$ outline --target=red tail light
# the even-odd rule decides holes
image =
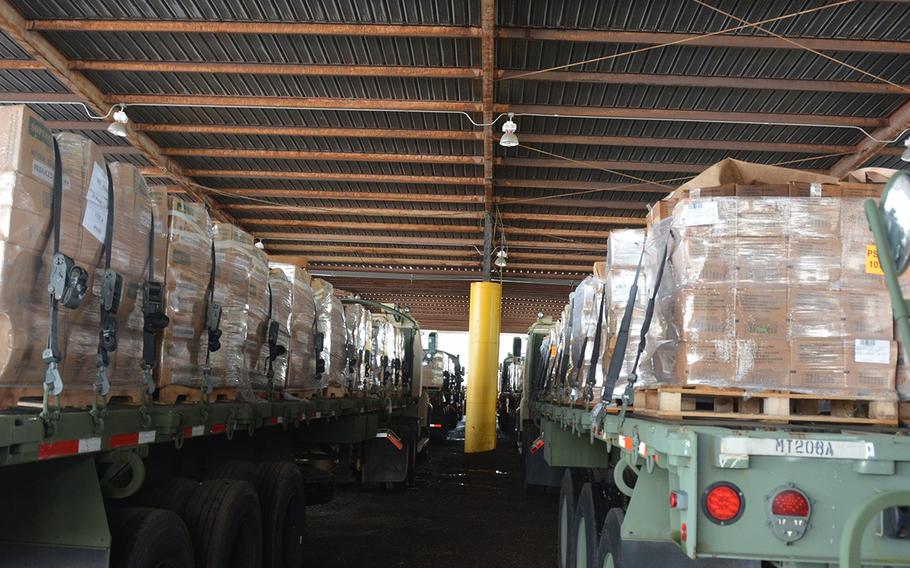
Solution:
[[[724,525],[734,522],[742,515],[745,505],[744,494],[734,485],[727,482],[719,482],[710,486],[705,492],[703,502],[703,510],[707,517],[717,524]]]
[[[780,492],[772,499],[771,510],[773,515],[793,517],[809,517],[810,511],[809,502],[805,495],[799,491],[792,489],[788,489]]]

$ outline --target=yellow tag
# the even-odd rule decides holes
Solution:
[[[866,250],[866,257],[865,268],[866,273],[880,275],[884,275],[878,256],[877,245],[867,245]]]
[[[556,344],[555,343],[550,345],[550,355],[551,357],[555,357],[557,355],[558,349]]]

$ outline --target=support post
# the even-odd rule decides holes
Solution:
[[[492,217],[489,212],[486,212],[484,216],[483,250],[483,280],[488,283],[491,279],[492,248],[493,234],[493,226]]]
[[[487,281],[471,283],[470,295],[469,352],[470,360],[468,372],[465,446],[465,453],[476,453],[494,450],[496,446],[497,371],[502,291],[501,284]]]

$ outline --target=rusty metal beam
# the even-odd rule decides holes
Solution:
[[[393,263],[381,263],[373,265],[362,263],[336,263],[325,261],[310,261],[307,268],[312,271],[363,271],[405,274],[444,274],[448,276],[477,276],[482,272],[478,269],[449,267],[434,268],[430,267],[398,268],[386,268]],[[546,278],[559,279],[567,274],[574,275],[585,275],[591,272],[590,268],[578,267],[573,266],[565,267],[553,265],[543,269],[524,266],[514,267],[508,266],[503,270],[503,274],[510,274],[527,276],[536,270],[535,278]]]
[[[496,163],[506,166],[521,167],[532,167],[567,169],[601,169],[626,170],[683,173],[702,173],[709,165],[656,162],[642,162],[595,160],[571,160],[544,158],[496,158]]]
[[[482,111],[480,104],[468,101],[462,101],[395,99],[288,97],[257,97],[222,95],[178,95],[156,94],[110,94],[105,97],[105,101],[110,104],[126,104],[159,106],[178,105],[221,107],[259,107],[266,108],[364,110],[417,111],[471,112]]]
[[[656,184],[641,183],[631,180],[627,183],[601,182],[562,180],[501,179],[497,179],[495,184],[501,187],[522,188],[566,189],[571,190],[614,192],[619,191],[623,192],[668,194],[677,185],[681,185],[681,181],[673,183],[671,187],[666,187]]]
[[[455,140],[475,141],[482,140],[482,132],[474,130],[440,130],[348,128],[323,128],[317,127],[238,125],[210,124],[181,124],[135,124],[134,129],[145,132],[207,134],[262,136],[372,138]]]
[[[46,71],[47,69],[45,65],[38,61],[25,59],[5,59],[0,61],[0,69],[9,70],[25,70]]]
[[[273,213],[284,214],[373,216],[412,218],[453,219],[466,220],[478,220],[483,218],[483,211],[437,210],[390,208],[342,207],[298,207],[287,205],[240,204],[226,205],[227,210],[240,214],[244,213],[261,214]]]
[[[391,236],[382,234],[374,235],[325,233],[323,225],[322,230],[307,232],[256,231],[256,236],[274,242],[276,248],[281,248],[283,243],[289,244],[306,242],[321,243],[343,243],[368,244],[417,245],[438,247],[478,247],[483,244],[480,238]],[[605,253],[607,244],[559,240],[547,241],[532,241],[509,239],[509,249],[556,250],[573,250]],[[605,239],[609,232],[602,232],[600,238]]]
[[[109,123],[101,121],[46,121],[45,123],[50,129],[61,131],[103,131],[107,129]],[[133,130],[139,130],[136,124],[133,124]]]
[[[481,0],[480,10],[481,22],[481,56],[482,78],[481,90],[483,117],[483,153],[484,175],[484,210],[489,213],[492,211],[494,202],[494,185],[493,118],[495,75],[495,0]]]
[[[859,168],[868,160],[884,149],[888,142],[881,142],[865,137],[854,149],[854,153],[839,160],[830,170],[830,175],[837,177],[842,177],[852,170]],[[886,125],[872,133],[872,137],[878,140],[888,141],[903,135],[907,128],[910,128],[910,100],[896,110],[888,119]]]
[[[467,26],[371,24],[324,23],[274,22],[260,22],[244,21],[226,22],[195,20],[80,19],[79,19],[49,19],[28,21],[28,29],[46,31],[104,32],[127,33],[173,33],[246,34],[303,35],[401,37],[438,37],[471,38],[480,36],[480,28]]]
[[[457,224],[448,225],[415,223],[391,223],[381,222],[373,223],[344,221],[346,222],[317,220],[281,219],[265,219],[249,218],[244,220],[247,226],[262,227],[283,227],[306,228],[324,231],[329,230],[378,231],[415,233],[461,233],[476,234],[478,229],[476,224],[467,225]],[[261,234],[257,231],[253,231],[256,235]]]
[[[474,249],[451,250],[443,250],[436,248],[411,248],[364,246],[344,246],[321,244],[295,244],[278,241],[270,241],[266,243],[268,251],[276,251],[280,254],[309,252],[315,254],[333,253],[350,254],[355,258],[359,255],[390,255],[403,259],[411,257],[475,258],[479,255]],[[603,257],[594,255],[564,254],[555,255],[548,253],[509,251],[509,260],[544,260],[573,261],[591,263],[603,260]]]
[[[340,152],[285,150],[236,149],[232,148],[193,148],[163,148],[162,152],[169,156],[196,157],[218,157],[264,159],[311,160],[342,161],[429,163],[480,165],[483,161],[483,156],[456,155],[411,154],[354,152]]]
[[[905,94],[910,85],[898,86],[877,82],[838,81],[712,76],[684,75],[669,75],[638,73],[581,72],[571,71],[552,71],[522,77],[532,70],[502,70],[497,72],[497,78],[501,80],[517,79],[550,82],[568,82],[603,83],[625,85],[740,89],[796,91],[807,92],[835,92],[865,94]]]
[[[504,212],[499,215],[504,220],[509,221],[513,220],[518,221],[548,222],[613,225],[632,226],[644,226],[645,222],[645,218],[626,217],[599,215],[542,214],[532,213]]]
[[[177,61],[96,60],[76,60],[71,62],[71,69],[117,72],[201,73],[206,74],[259,75],[314,76],[394,77],[434,78],[453,79],[475,79],[480,77],[481,73],[480,69],[464,67],[382,66],[384,65],[322,65],[259,63],[240,63]]]
[[[434,184],[471,185],[482,185],[482,178],[477,178],[454,176],[431,176],[409,175],[375,174],[362,174],[321,172],[242,170],[198,169],[190,169],[185,172],[193,177],[218,177],[264,179],[293,179],[304,180],[373,182],[390,183]],[[144,175],[160,176],[162,172],[152,169],[143,169]]]
[[[778,49],[793,50],[797,48],[793,45],[775,37],[752,35],[713,35],[641,31],[610,31],[588,30],[509,28],[508,28],[499,28],[496,37],[507,39],[516,39],[569,42],[590,42],[653,45],[658,45],[674,42],[684,42],[683,45],[694,46],[749,49]],[[907,42],[898,41],[831,38],[795,38],[803,45],[821,51],[836,51],[907,54]]]
[[[547,198],[547,199],[515,197],[496,197],[496,203],[504,205],[519,205],[524,206],[547,207],[587,208],[602,209],[627,209],[646,210],[648,206],[647,202],[639,201],[603,200],[593,199],[561,198]]]
[[[448,194],[434,193],[394,193],[359,191],[344,191],[293,189],[237,188],[227,188],[217,190],[218,194],[241,197],[306,199],[323,200],[380,201],[423,202],[442,203],[483,203],[483,196],[479,195]],[[170,193],[179,193],[184,190],[179,186],[160,186]]]
[[[655,119],[701,121],[710,122],[729,121],[736,122],[775,123],[799,125],[809,125],[876,127],[884,126],[887,118],[826,115],[809,115],[805,114],[729,112],[675,109],[627,108],[567,106],[498,104],[494,107],[496,112],[510,112],[548,116],[568,116],[599,118],[611,118],[631,120],[640,119]]]
[[[52,44],[39,33],[30,30],[30,21],[26,20],[8,0],[0,0],[0,29],[14,41],[36,61],[40,63],[65,87],[78,99],[99,115],[107,114],[108,106],[104,93],[81,73],[70,68],[70,61]],[[207,204],[214,217],[220,220],[232,220],[229,215],[223,213],[218,206],[204,195],[185,174],[181,165],[161,154],[159,146],[145,134],[133,131],[127,124],[127,140],[133,145],[141,149],[148,159],[169,171],[176,182],[187,187],[187,191],[196,199]]]

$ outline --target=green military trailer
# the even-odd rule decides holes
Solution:
[[[601,403],[583,397],[571,406],[531,395],[522,400],[522,428],[534,437],[526,447],[541,456],[549,468],[563,468],[559,505],[558,566],[565,567],[736,566],[910,566],[910,437],[906,428],[870,420],[829,418],[777,421],[758,418],[733,420],[723,414],[692,412],[684,419],[671,413],[638,412],[636,408],[650,408],[645,393],[627,388],[619,403],[609,393]],[[898,173],[889,184],[879,205],[869,199],[865,207],[892,299],[893,313],[905,346],[910,344],[907,301],[901,294],[897,279],[910,262],[910,176]],[[540,377],[547,365],[552,321],[539,321],[529,331],[524,393],[534,393],[533,377]]]

